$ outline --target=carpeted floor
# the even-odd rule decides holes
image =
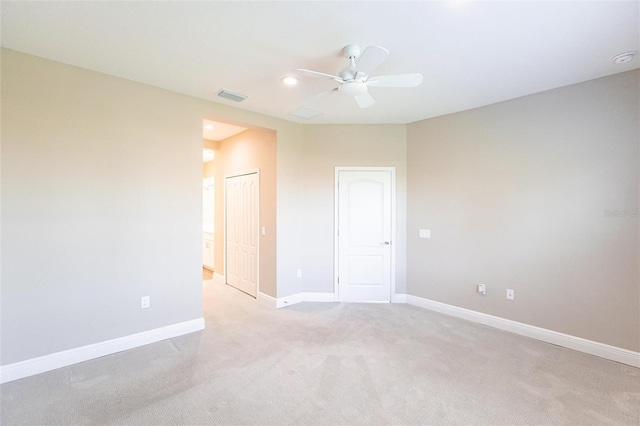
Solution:
[[[617,363],[496,330],[407,305],[370,304],[305,303],[278,310],[267,308],[235,289],[206,280],[204,287],[206,330],[2,385],[1,390],[1,425],[82,424],[154,425],[165,424],[332,424],[493,424],[638,425],[640,421],[640,370]]]

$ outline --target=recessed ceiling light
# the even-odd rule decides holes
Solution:
[[[617,64],[621,64],[629,62],[633,59],[636,53],[634,52],[624,52],[613,57],[613,62]]]
[[[299,82],[298,78],[291,76],[286,76],[281,79],[281,80],[284,84],[289,85],[295,85]]]
[[[208,124],[203,127],[208,130],[213,130],[214,128],[214,126],[210,124]]]

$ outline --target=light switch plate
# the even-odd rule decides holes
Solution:
[[[419,232],[419,237],[422,238],[430,238],[431,234],[431,231],[426,229],[420,229]]]
[[[148,296],[144,296],[142,297],[141,298],[141,309],[146,309],[150,307],[150,297]]]

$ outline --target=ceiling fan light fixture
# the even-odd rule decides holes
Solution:
[[[389,52],[386,48],[379,46],[369,46],[361,51],[358,45],[348,45],[342,50],[350,63],[337,76],[321,72],[298,68],[295,72],[305,75],[318,78],[335,80],[339,85],[328,93],[340,92],[344,95],[352,98],[360,108],[369,108],[375,104],[375,100],[368,90],[369,86],[394,88],[415,87],[422,83],[422,74],[417,73],[384,75],[380,76],[370,76],[372,72],[380,66],[389,56]]]
[[[368,90],[366,84],[362,82],[347,82],[343,84],[338,88],[339,92],[348,96],[357,96],[362,94],[367,93]]]
[[[281,80],[283,84],[290,86],[296,85],[299,81],[298,78],[297,78],[293,76],[286,76],[281,79]]]

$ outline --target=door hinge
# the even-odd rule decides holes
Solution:
[[[337,282],[339,285],[339,277],[337,277]]]

